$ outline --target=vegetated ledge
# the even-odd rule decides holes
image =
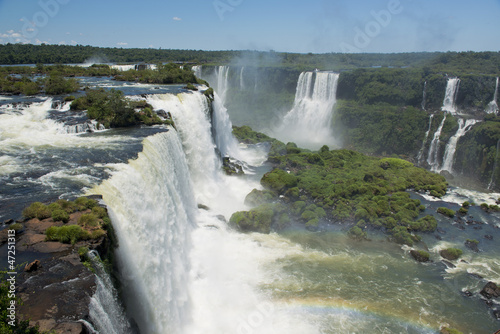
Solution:
[[[265,135],[254,132],[248,127],[235,127],[233,132],[240,141],[251,143],[267,141],[272,143],[268,160],[274,165],[274,169],[262,177],[261,183],[265,190],[254,189],[246,198],[246,203],[254,208],[248,211],[235,212],[232,216],[229,224],[242,231],[254,231],[264,233],[285,228],[293,222],[302,222],[308,230],[318,230],[320,222],[344,224],[349,236],[355,239],[366,239],[370,230],[377,229],[386,233],[391,240],[401,244],[412,245],[421,239],[415,232],[434,232],[438,223],[433,215],[420,217],[425,208],[418,200],[411,198],[407,190],[424,191],[441,198],[446,192],[447,183],[444,177],[414,166],[410,162],[396,158],[381,158],[369,157],[357,152],[348,150],[331,150],[326,146],[315,152],[299,148],[293,143],[284,144]]]
[[[86,259],[87,250],[97,250],[105,260],[105,264],[112,260],[113,247],[115,247],[113,231],[105,208],[99,206],[95,196],[78,198],[74,202],[59,200],[48,205],[36,202],[23,211],[24,219],[16,222],[10,221],[4,230],[0,231],[0,244],[7,243],[8,230],[16,230],[16,261],[18,274],[16,278],[16,318],[20,323],[28,320],[32,328],[28,333],[49,332],[54,333],[88,333],[82,320],[89,321],[89,307],[91,299],[96,290],[96,277],[92,270],[91,264]],[[7,322],[11,319],[2,317],[0,322]]]

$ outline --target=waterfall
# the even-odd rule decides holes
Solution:
[[[331,124],[333,113],[333,108],[336,102],[336,94],[339,74],[330,72],[303,72],[299,77],[294,104],[293,108],[285,117],[281,128],[277,130],[280,137],[288,141],[293,141],[304,147],[312,148],[326,144],[331,144],[335,145],[335,141],[331,132]]]
[[[459,128],[455,134],[449,140],[446,146],[445,153],[443,158],[443,162],[442,166],[440,170],[445,170],[453,174],[453,160],[455,153],[457,144],[459,139],[463,136],[471,129],[474,124],[478,122],[477,120],[471,119],[464,121],[464,119],[459,119],[458,122]]]
[[[423,110],[427,109],[425,108],[426,102],[426,93],[427,81],[425,81],[424,84],[423,92],[422,96],[423,94],[421,105],[422,110]]]
[[[133,315],[142,333],[184,333],[183,328],[190,318],[189,275],[190,266],[189,255],[191,247],[191,233],[195,225],[195,215],[196,207],[186,158],[178,135],[174,129],[145,139],[143,143],[144,147],[137,159],[117,167],[117,172],[92,191],[102,194],[109,211],[119,242],[119,246],[116,252],[119,263],[121,279],[129,314]]]
[[[228,82],[229,66],[218,66],[215,73],[216,75],[216,80],[217,84],[215,89],[219,95],[224,104],[225,100],[226,102],[226,96],[228,88]]]
[[[245,67],[242,67],[240,71],[240,90],[244,90],[245,89],[244,76],[243,77]]]
[[[90,120],[83,123],[74,124],[68,125],[66,124],[60,131],[61,133],[74,134],[84,133],[89,132],[93,132],[105,130],[105,127],[101,124],[94,120]]]
[[[447,115],[445,112],[443,119],[440,124],[438,128],[434,134],[433,139],[430,146],[428,154],[427,162],[430,166],[432,171],[436,171],[438,167],[439,162],[438,161],[438,154],[440,139],[439,140]]]
[[[132,332],[130,324],[120,304],[117,293],[108,274],[105,270],[96,251],[90,251],[87,255],[91,261],[96,274],[97,288],[95,293],[91,299],[90,306],[90,319],[100,333],[113,334],[126,334]]]
[[[429,118],[429,124],[428,129],[425,134],[421,149],[420,150],[417,157],[417,162],[419,166],[421,163],[421,159],[422,159],[425,147],[426,144],[430,133],[432,122],[434,115],[435,114],[431,114]]]
[[[223,157],[229,156],[235,158],[241,159],[241,158],[238,146],[238,142],[232,133],[232,123],[220,97],[215,93],[214,95],[212,119],[212,126],[214,133],[215,144],[218,149]]]
[[[200,65],[194,65],[196,66],[192,66],[192,70],[194,73],[196,77],[201,79],[202,73],[202,66]]]
[[[488,113],[493,113],[498,114],[499,109],[497,104],[498,100],[497,101],[498,95],[499,77],[497,77],[496,80],[496,84],[495,88],[494,97],[492,101],[487,106],[485,111]]]
[[[447,82],[446,90],[442,108],[440,108],[444,111],[450,112],[453,116],[457,112],[455,102],[456,102],[456,98],[459,90],[460,79],[456,78],[449,78]]]
[[[490,181],[488,185],[487,189],[491,190],[492,188],[495,184],[495,175],[498,163],[498,153],[500,149],[500,138],[497,142],[497,147],[496,152],[493,169],[492,172]],[[497,81],[498,83],[498,80]]]

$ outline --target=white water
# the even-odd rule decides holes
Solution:
[[[134,316],[142,333],[183,333],[184,325],[190,321],[191,298],[188,291],[190,283],[189,271],[190,267],[189,254],[192,248],[191,233],[196,224],[196,207],[187,163],[182,145],[174,129],[145,139],[143,151],[139,155],[137,159],[120,166],[115,174],[92,191],[102,194],[111,216],[119,242],[117,254],[120,265],[121,282],[125,291],[129,314]]]
[[[244,73],[245,67],[242,67],[240,71],[240,90],[244,90],[245,88],[244,77]]]
[[[313,148],[318,148],[325,144],[335,146],[336,142],[331,131],[331,124],[333,113],[333,109],[336,102],[336,95],[339,73],[323,72],[303,72],[299,77],[293,109],[285,116],[282,126],[277,131],[279,138],[288,141],[293,141],[302,147]]]
[[[489,103],[485,111],[488,113],[493,113],[498,114],[499,109],[498,106],[498,93],[499,81],[499,77],[497,77],[496,80],[496,84],[495,89],[494,96],[493,100]]]
[[[218,149],[223,157],[228,156],[239,159],[241,159],[241,157],[238,146],[238,142],[232,133],[232,123],[227,112],[227,109],[224,107],[222,99],[219,97],[217,93],[214,93],[214,100],[212,105],[213,109],[212,120],[212,126],[214,133],[215,140],[215,144]]]
[[[424,82],[423,95],[421,105],[422,110],[423,110],[427,109],[425,108],[426,102],[426,93],[427,81]]]
[[[449,78],[447,82],[445,97],[443,103],[442,110],[445,111],[450,112],[453,116],[457,112],[455,103],[459,88],[460,80],[461,79],[455,78]]]
[[[230,230],[217,216],[220,212],[227,217],[234,211],[247,209],[243,204],[246,194],[259,185],[257,180],[229,177],[222,174],[215,151],[204,97],[201,93],[153,96],[147,102],[169,108],[179,133],[173,130],[144,140],[144,150],[137,159],[119,167],[115,175],[92,192],[102,193],[117,231],[120,246],[118,250],[125,290],[128,294],[129,313],[135,315],[142,333],[175,333],[198,334],[243,333],[285,333],[289,334],[318,333],[300,314],[290,314],[260,290],[260,285],[276,279],[267,269],[280,255],[263,246],[257,238],[274,238],[270,236],[244,234]],[[209,211],[194,208],[197,198],[210,207]]]
[[[425,147],[426,144],[430,133],[432,122],[434,115],[435,114],[431,114],[429,118],[429,124],[428,129],[425,134],[421,149],[420,150],[417,157],[417,162],[419,166],[421,163],[421,159],[422,159]]]
[[[495,176],[498,165],[498,155],[500,148],[500,138],[497,142],[496,152],[495,157],[494,164],[491,176],[490,181],[487,188],[491,190],[492,188],[495,184]]]
[[[192,70],[197,78],[201,78],[202,72],[202,66],[200,65],[194,65],[196,66],[192,66]]]
[[[99,259],[99,255],[94,251],[90,251],[87,255],[89,257],[96,272],[97,289],[91,299],[89,310],[90,319],[100,333],[105,334],[127,334],[132,332],[129,321],[126,317],[115,289],[110,278]]]
[[[471,129],[473,125],[479,121],[472,119],[468,119],[464,121],[464,119],[459,119],[458,122],[459,128],[455,134],[449,140],[446,146],[445,153],[443,158],[443,162],[442,166],[439,170],[445,170],[453,174],[453,162],[457,144],[459,139],[463,136]]]
[[[215,71],[216,79],[217,84],[215,89],[219,95],[223,103],[226,101],[227,93],[229,87],[228,82],[229,66],[218,66]]]
[[[438,161],[438,153],[440,140],[439,138],[441,134],[446,118],[447,114],[445,112],[443,119],[440,124],[438,128],[434,134],[433,139],[430,146],[428,154],[427,163],[431,166],[431,170],[433,171],[437,170],[439,162]]]

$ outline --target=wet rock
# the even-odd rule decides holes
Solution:
[[[226,216],[221,215],[217,215],[216,218],[223,222],[227,223],[227,221],[225,217]]]
[[[480,275],[475,273],[468,273],[470,276],[481,280],[483,279],[483,276]]]
[[[489,299],[496,298],[500,297],[500,288],[494,283],[490,281],[485,286],[481,291],[480,294],[486,298]]]
[[[9,219],[7,220],[6,220],[2,223],[5,225],[9,225],[14,223],[14,219]]]
[[[496,320],[500,320],[500,310],[494,310],[492,314],[493,314],[493,316]]]
[[[240,175],[244,174],[242,166],[234,162],[230,161],[230,158],[228,157],[224,157],[223,160],[223,165],[222,167],[226,174],[229,175]]]
[[[491,235],[485,235],[484,238],[491,241],[492,239],[493,241],[493,236]]]
[[[477,240],[472,240],[470,239],[466,240],[465,243],[464,243],[466,247],[474,252],[479,252],[479,250],[478,246],[479,242]]]
[[[456,266],[452,263],[446,260],[442,260],[441,262],[445,264],[448,268],[455,268]]]
[[[61,323],[57,325],[54,329],[55,333],[82,334],[87,334],[88,332],[82,323],[78,322],[64,322],[66,323]]]
[[[463,294],[467,297],[472,297],[473,295],[473,293],[468,290],[464,290],[466,291],[463,291]]]
[[[412,250],[411,249],[410,254],[416,261],[421,262],[428,262],[430,261],[430,257],[428,252],[422,251]]]
[[[39,267],[40,269],[41,264],[39,260],[36,260],[26,265],[24,269],[25,272],[31,272],[36,271]]]
[[[198,204],[198,208],[204,210],[208,211],[209,209],[209,207],[203,204]]]
[[[442,234],[446,234],[446,231],[443,229],[439,227],[435,230],[439,233]]]

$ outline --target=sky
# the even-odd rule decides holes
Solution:
[[[162,0],[122,1],[98,0],[0,0],[0,44],[13,43],[87,45],[107,47],[213,50],[251,50],[308,53],[349,52],[374,52],[379,53],[437,51],[500,51],[500,0],[478,0],[474,2],[461,0],[310,0],[306,1],[290,0]]]

